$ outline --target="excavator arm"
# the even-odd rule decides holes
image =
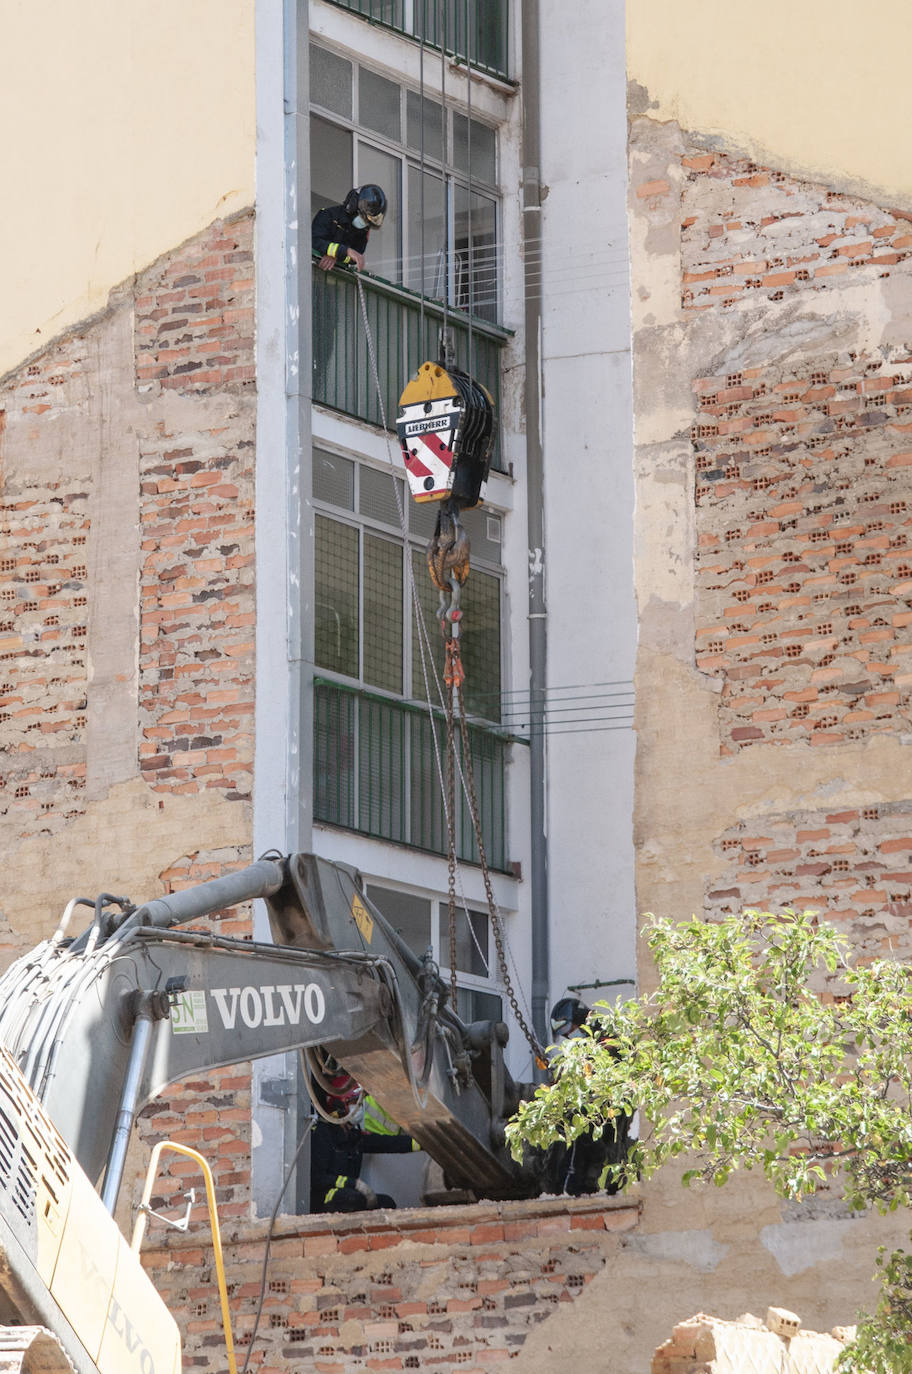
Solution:
[[[60,930],[0,978],[0,1035],[39,1101],[90,1179],[103,1179],[102,1200],[113,1212],[136,1112],[174,1081],[278,1052],[320,1046],[338,1060],[443,1168],[451,1185],[491,1197],[525,1196],[540,1190],[537,1172],[517,1165],[504,1146],[503,1126],[521,1096],[502,1060],[508,1029],[501,1023],[463,1023],[447,1004],[447,990],[430,956],[417,957],[364,896],[355,870],[309,854],[262,859],[240,872],[134,907],[124,899],[99,898],[89,928],[72,941]],[[266,901],[275,945],[234,939],[185,926],[254,897]]]

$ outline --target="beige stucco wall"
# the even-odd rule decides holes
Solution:
[[[904,135],[912,105],[906,68],[912,32],[912,10],[906,0],[884,0],[874,12],[849,0],[768,0],[761,6],[749,0],[627,0],[628,75],[648,92],[650,118],[677,121],[682,127],[720,138],[766,164],[780,166],[908,206],[912,201],[912,169]]]
[[[0,183],[4,192],[0,223],[0,376],[69,325],[103,306],[110,288],[216,219],[254,202],[254,0],[98,0],[0,0],[4,77],[0,87]]]

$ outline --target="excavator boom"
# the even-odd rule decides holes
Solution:
[[[538,1179],[517,1166],[504,1146],[503,1126],[520,1096],[502,1061],[507,1028],[498,1022],[464,1025],[446,1004],[447,991],[431,958],[415,956],[363,894],[355,871],[313,855],[261,860],[246,869],[135,908],[118,898],[114,912],[96,902],[93,924],[72,942],[57,935],[21,960],[0,979],[0,1042],[10,1050],[29,1085],[90,1179],[104,1178],[102,1197],[113,1211],[129,1133],[135,1113],[177,1079],[284,1051],[320,1046],[335,1057],[441,1165],[452,1186],[497,1198],[537,1192]],[[256,897],[265,899],[276,944],[268,945],[185,928],[187,923]]]

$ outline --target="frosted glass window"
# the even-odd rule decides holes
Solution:
[[[359,70],[359,124],[398,143],[401,138],[400,117],[401,86],[363,67]]]
[[[351,132],[311,115],[310,126],[311,175],[311,215],[328,206],[342,203],[352,185],[352,154],[353,140]]]
[[[334,113],[350,119],[352,114],[352,68],[350,62],[330,51],[312,44],[310,50],[310,96],[312,102]]]

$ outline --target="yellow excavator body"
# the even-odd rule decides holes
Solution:
[[[44,1324],[54,1333],[78,1370],[96,1370],[105,1374],[180,1374],[180,1335],[175,1321],[79,1164],[35,1096],[8,1050],[0,1047],[0,1289],[4,1318]]]

